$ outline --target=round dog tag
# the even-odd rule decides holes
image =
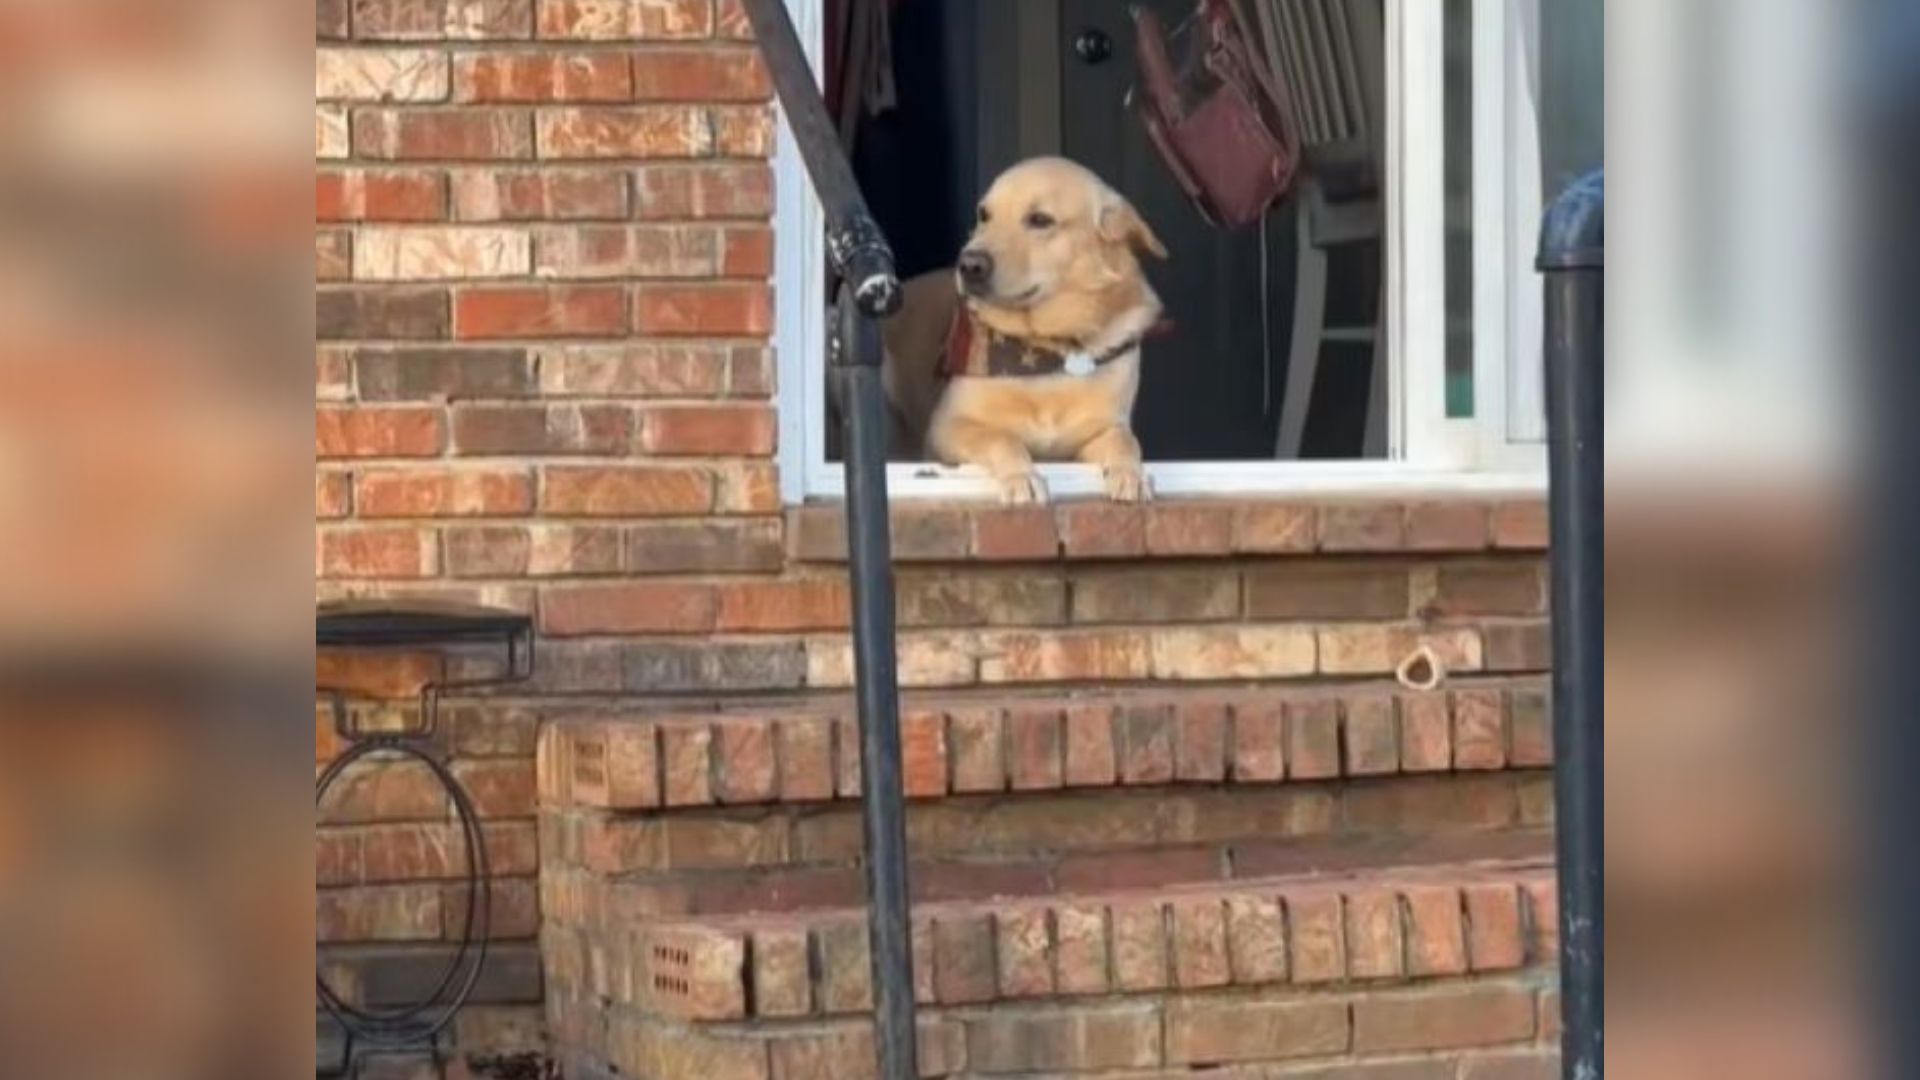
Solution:
[[[1064,362],[1064,369],[1067,374],[1077,377],[1084,377],[1093,373],[1097,366],[1091,355],[1077,352],[1067,355]]]

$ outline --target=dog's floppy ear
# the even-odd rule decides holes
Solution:
[[[1098,214],[1098,226],[1102,237],[1110,242],[1127,244],[1139,251],[1146,252],[1163,259],[1169,254],[1164,246],[1132,204],[1118,193],[1108,192],[1102,202]]]

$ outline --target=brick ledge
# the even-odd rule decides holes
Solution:
[[[893,556],[896,562],[989,562],[1331,554],[1444,553],[1545,550],[1548,541],[1545,498],[1452,497],[1424,499],[1164,499],[1142,504],[1120,504],[1100,500],[1064,502],[1042,507],[1006,507],[976,503],[895,503],[891,508]],[[839,563],[847,561],[843,504],[822,502],[788,509],[789,554],[798,562]]]

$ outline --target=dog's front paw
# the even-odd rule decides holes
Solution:
[[[1029,471],[995,477],[995,482],[999,490],[1000,500],[1004,505],[1025,505],[1046,503],[1048,499],[1046,488],[1037,473]]]
[[[1104,487],[1110,499],[1122,502],[1140,502],[1150,498],[1150,488],[1142,468],[1135,467],[1108,468],[1103,471]]]

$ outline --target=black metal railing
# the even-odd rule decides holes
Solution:
[[[1544,220],[1537,266],[1545,277],[1545,354],[1549,448],[1549,493],[1557,871],[1559,883],[1564,1076],[1570,1080],[1599,1080],[1604,1075],[1603,936],[1603,498],[1604,290],[1603,176],[1597,171],[1572,184],[1550,207]]]
[[[866,206],[783,0],[742,0],[790,131],[824,209],[830,265],[839,282],[829,348],[829,373],[844,389],[847,486],[846,514],[852,588],[856,691],[861,738],[862,788],[878,1080],[916,1080],[916,1047],[895,644],[894,592],[891,565],[886,464],[888,426],[881,382],[882,343],[878,321],[898,311],[902,296],[892,253]]]

